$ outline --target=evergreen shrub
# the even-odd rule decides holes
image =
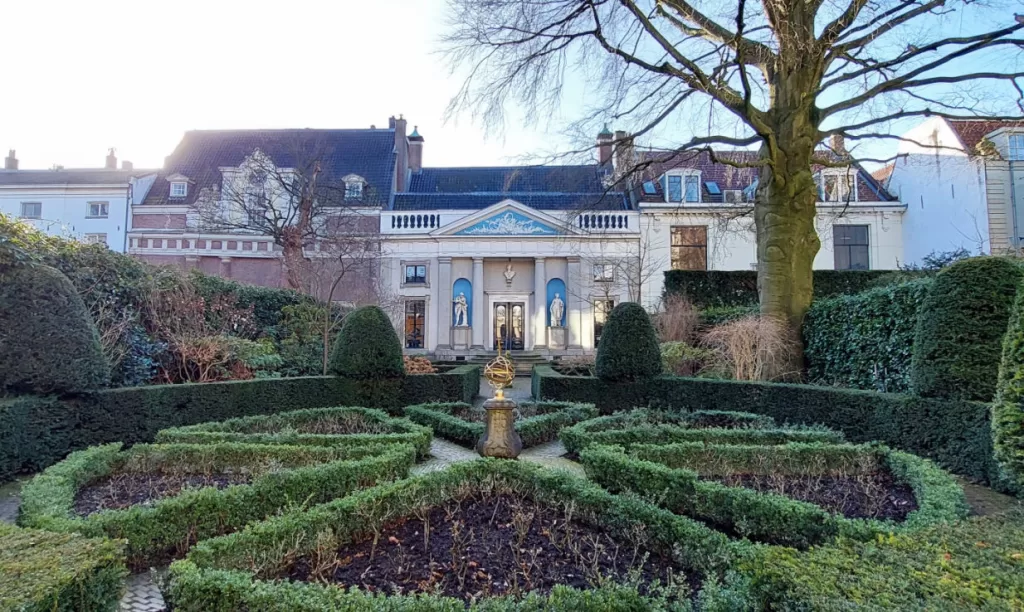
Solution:
[[[1008,330],[1003,340],[1002,355],[996,395],[992,407],[992,425],[994,452],[1010,487],[1020,493],[1024,493],[1024,291],[1019,291],[1013,308]]]
[[[647,312],[638,303],[626,302],[613,308],[604,327],[597,351],[595,371],[598,377],[608,381],[627,381],[647,379],[659,375],[662,371],[662,364],[657,335]]]
[[[404,378],[405,374],[402,347],[391,321],[383,310],[376,306],[367,306],[357,309],[348,316],[335,344],[329,365],[329,373],[361,381],[384,381]]]

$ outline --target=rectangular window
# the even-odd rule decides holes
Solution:
[[[833,228],[834,260],[836,270],[869,270],[869,227],[865,225],[835,225]]]
[[[610,282],[614,281],[614,265],[605,263],[594,264],[594,280],[598,282]]]
[[[826,172],[820,177],[821,181],[819,186],[821,202],[839,202],[856,201],[856,191],[854,183],[854,177],[851,173],[844,171],[839,172]]]
[[[405,347],[411,349],[419,349],[424,348],[425,300],[408,300],[405,304]]]
[[[686,202],[700,202],[700,191],[699,176],[695,175],[687,175],[685,178],[685,196]]]
[[[361,182],[354,181],[346,183],[345,198],[348,199],[358,199],[362,197],[363,185]]]
[[[102,202],[88,202],[88,217],[99,218],[107,218],[109,215],[109,203],[104,201]]]
[[[41,202],[21,202],[21,218],[34,219],[42,219],[41,205],[42,206]]]
[[[172,182],[170,188],[170,197],[177,198],[181,198],[186,197],[187,193],[187,183],[183,182]]]
[[[671,231],[671,264],[673,270],[707,270],[707,226],[672,226]]]
[[[682,177],[678,175],[671,175],[667,177],[668,190],[667,188],[667,196],[669,202],[682,202]]]
[[[84,235],[84,240],[86,244],[100,244],[107,245],[107,233],[90,233]]]
[[[597,300],[594,304],[594,346],[598,346],[608,315],[615,306],[614,300]]]
[[[1024,160],[1024,134],[1012,134],[1008,136],[1009,144],[1009,160],[1014,161],[1019,161]]]
[[[405,284],[426,284],[427,266],[422,264],[405,265]]]

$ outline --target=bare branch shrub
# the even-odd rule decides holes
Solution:
[[[655,324],[659,337],[660,342],[684,342],[690,344],[694,341],[700,321],[699,312],[686,297],[679,295],[671,295],[664,300],[662,310],[655,316]]]
[[[787,366],[790,362],[792,351],[799,349],[787,332],[786,324],[770,316],[754,315],[735,320],[718,326],[708,331],[704,337],[704,342],[717,351],[735,380],[755,381],[760,380],[776,380],[791,377],[799,372],[791,371]]]

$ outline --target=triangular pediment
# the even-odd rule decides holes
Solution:
[[[477,236],[481,237],[492,236],[532,236],[541,237],[575,233],[574,229],[559,219],[510,199],[506,199],[432,232],[435,236]]]

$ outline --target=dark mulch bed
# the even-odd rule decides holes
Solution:
[[[137,505],[145,504],[177,495],[185,490],[207,487],[225,488],[237,484],[248,484],[254,477],[250,474],[231,473],[199,474],[177,474],[126,472],[111,475],[93,482],[79,490],[75,498],[74,511],[82,517],[105,509],[123,509]]]
[[[718,481],[729,486],[739,486],[763,492],[777,493],[790,498],[815,504],[831,512],[850,518],[870,518],[903,521],[909,513],[919,508],[910,485],[896,482],[888,471],[879,471],[870,474],[855,476],[804,476],[777,474],[762,475],[748,474],[737,474],[725,476],[701,476],[706,479]]]
[[[372,538],[331,551],[297,560],[288,573],[291,579],[332,583],[342,587],[356,586],[371,592],[394,594],[431,593],[454,597],[470,602],[489,596],[519,595],[529,591],[547,592],[557,583],[587,590],[603,579],[627,580],[627,575],[636,579],[645,592],[654,581],[680,588],[680,597],[696,591],[698,576],[676,569],[669,559],[644,552],[642,531],[628,538],[615,536],[567,516],[565,510],[506,494],[464,499],[391,523],[381,530],[376,546]]]
[[[284,425],[271,423],[258,425],[247,428],[246,433],[279,433],[287,431],[303,434],[338,435],[361,434],[380,434],[391,433],[390,427],[386,424],[370,420],[359,414],[333,416],[313,419],[297,423]]]

